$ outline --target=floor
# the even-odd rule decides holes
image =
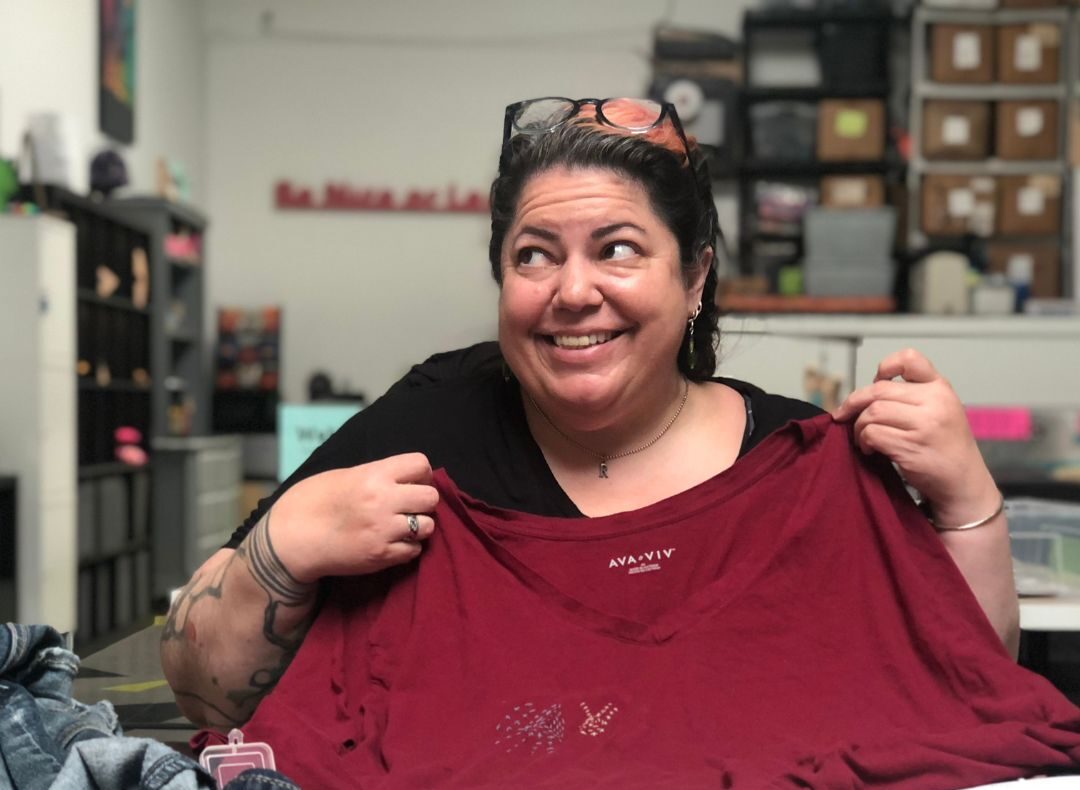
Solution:
[[[162,673],[159,656],[161,626],[159,622],[82,659],[80,670],[73,687],[73,696],[80,701],[90,703],[105,699],[113,703],[126,736],[151,738],[164,742],[188,754],[187,740],[198,730],[181,715]]]

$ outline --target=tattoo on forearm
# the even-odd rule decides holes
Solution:
[[[251,574],[258,584],[273,598],[277,597],[284,605],[296,605],[307,602],[311,599],[312,587],[298,582],[285,567],[274,549],[269,532],[270,512],[256,525],[249,539],[250,549],[247,553],[247,561]]]
[[[280,650],[271,665],[257,668],[250,674],[247,687],[225,690],[217,705],[191,690],[175,690],[176,695],[194,699],[203,705],[207,724],[235,726],[249,718],[260,700],[273,689],[290,664],[317,612],[317,606],[311,606],[317,593],[317,586],[301,584],[287,569],[274,549],[269,532],[270,511],[256,525],[219,572],[206,584],[198,574],[181,592],[171,610],[161,640],[194,641],[194,626],[189,624],[189,614],[192,606],[204,598],[221,599],[225,580],[234,562],[244,562],[255,583],[267,594],[267,604],[264,610],[262,633],[267,642]],[[279,632],[278,617],[282,608],[310,607],[301,621],[284,632]],[[219,705],[226,701],[235,709],[231,715]],[[210,712],[219,715],[223,721],[210,721]]]

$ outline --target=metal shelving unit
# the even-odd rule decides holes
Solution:
[[[736,167],[739,198],[739,251],[740,269],[745,274],[756,273],[755,243],[778,243],[797,248],[796,260],[802,258],[802,234],[776,233],[759,229],[753,216],[755,183],[766,180],[803,185],[818,185],[822,177],[836,175],[889,175],[897,172],[903,165],[890,151],[888,144],[883,158],[870,161],[822,161],[816,157],[804,159],[772,159],[753,155],[750,109],[753,105],[769,102],[795,102],[815,105],[827,99],[877,99],[884,103],[886,111],[885,128],[889,127],[889,100],[892,89],[887,78],[892,26],[900,19],[887,10],[815,10],[770,8],[745,12],[743,19],[743,66],[747,81],[740,94],[740,122],[749,155]],[[851,26],[873,28],[880,33],[885,45],[878,54],[884,78],[860,84],[829,84],[823,73],[823,84],[811,86],[795,85],[755,85],[750,82],[752,60],[756,52],[755,35],[789,31],[819,35],[827,28],[844,28]]]
[[[936,9],[919,6],[912,17],[910,130],[912,149],[907,175],[909,228],[908,243],[912,250],[924,248],[939,237],[929,237],[922,230],[922,180],[928,174],[984,175],[989,176],[1052,174],[1061,176],[1061,232],[1047,239],[1060,238],[1062,292],[1079,298],[1073,266],[1071,219],[1073,201],[1068,153],[1069,99],[1080,94],[1080,80],[1073,79],[1071,68],[1074,62],[1078,39],[1075,15],[1069,8],[968,10]],[[1004,160],[994,157],[985,160],[963,161],[928,160],[922,155],[924,102],[933,99],[994,102],[1016,100],[1053,100],[1059,102],[1057,138],[1058,158],[1050,160]],[[1058,24],[1062,32],[1059,50],[1059,81],[1051,84],[941,84],[929,78],[928,31],[933,24],[997,26],[1024,23]],[[1017,238],[995,233],[992,239],[1004,241]]]

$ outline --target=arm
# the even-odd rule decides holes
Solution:
[[[438,491],[430,485],[432,472],[424,455],[405,454],[346,469],[327,471],[302,481],[283,494],[236,549],[220,549],[195,574],[173,603],[161,638],[162,667],[183,714],[198,724],[219,727],[237,726],[248,719],[262,698],[273,689],[299,648],[316,613],[318,580],[325,576],[368,574],[416,559],[435,526],[430,515],[419,516],[419,533],[412,540],[406,514],[429,514],[438,503]]]
[[[996,511],[1001,497],[972,436],[962,405],[949,384],[920,353],[910,349],[889,356],[880,364],[873,384],[853,392],[834,413],[836,420],[854,420],[854,435],[863,452],[881,452],[898,466],[906,481],[920,491],[930,505],[934,523],[946,528],[981,520]],[[1019,645],[1019,608],[1014,582],[1006,519],[1002,513],[981,527],[963,532],[939,531],[939,536],[1010,654],[1015,658]]]

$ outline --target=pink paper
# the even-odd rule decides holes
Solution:
[[[1033,435],[1033,424],[1031,412],[1028,408],[1015,407],[1011,408],[999,407],[966,407],[966,413],[974,437],[978,440],[1017,441],[1029,441]]]

